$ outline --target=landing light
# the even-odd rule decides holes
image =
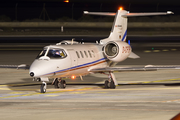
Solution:
[[[76,76],[72,75],[74,76],[71,76],[71,79],[74,79],[72,80],[76,79]]]
[[[123,10],[123,7],[119,7],[119,10]]]
[[[69,0],[64,0],[64,2],[69,3]]]

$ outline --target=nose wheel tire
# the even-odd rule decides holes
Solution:
[[[46,91],[46,83],[42,83],[41,87],[40,88],[41,93],[45,93]]]

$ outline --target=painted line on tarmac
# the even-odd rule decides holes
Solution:
[[[180,80],[180,78],[175,78],[177,79],[172,79],[160,80],[150,81],[142,82],[128,83],[123,83],[126,84],[137,84],[152,83],[163,82],[172,81],[176,81]],[[14,87],[12,86],[24,86],[37,85],[41,85],[41,83],[24,83],[20,84],[10,84],[0,85],[0,87],[5,87],[6,85],[6,87],[10,86]],[[92,84],[94,83],[92,82],[84,82],[80,83],[72,82],[67,82],[70,84],[79,84],[77,85],[82,84]],[[104,82],[97,82],[93,84],[95,85],[98,83],[101,84]],[[51,83],[50,81],[48,84]],[[9,90],[11,90],[10,87]],[[117,85],[120,86],[122,85]]]
[[[46,96],[48,94],[60,93],[67,92],[78,91],[89,90],[94,88],[82,88],[80,89],[67,89],[59,91],[54,91],[43,93],[31,93],[19,95],[15,95],[7,96],[0,97],[0,99],[7,98],[14,98],[21,97],[30,96],[41,95],[45,95]],[[73,94],[84,94],[81,92],[76,92]]]
[[[119,91],[124,90],[122,91],[134,90],[132,91],[137,90],[161,90],[176,89],[180,89],[179,87],[167,88],[139,88],[123,89],[100,89],[100,87],[84,87],[86,88],[76,89],[68,89],[48,92],[45,93],[46,94],[60,93],[67,92],[77,91],[77,92],[71,93],[72,94],[84,94],[84,92],[78,92],[79,91],[90,90],[97,90],[98,88],[98,92],[102,91],[104,91],[102,92],[111,90],[115,91]],[[45,94],[43,93],[31,93],[29,94],[30,93],[26,94],[20,95],[15,95],[0,97],[0,99],[7,98],[13,98],[17,97],[30,96],[38,95],[42,94],[40,95]],[[128,83],[131,84],[140,84],[147,83],[145,84],[149,83],[160,82],[169,81],[173,81],[180,80],[180,78],[176,78],[178,79],[161,80],[153,81],[144,82],[136,83]],[[4,88],[0,88],[0,90],[15,90],[30,91],[39,91],[39,89],[18,89]],[[20,85],[31,85],[29,84],[10,84],[15,86]],[[7,86],[9,85],[0,85],[2,87]],[[49,90],[51,90],[50,88]]]
[[[43,93],[31,93],[19,95],[15,95],[7,96],[0,97],[0,99],[11,98],[23,97],[32,96],[41,95],[45,95],[46,98],[47,96],[47,94],[53,94],[68,92],[72,92],[73,93],[68,93],[71,94],[83,94],[86,92],[79,92],[78,91],[89,90],[97,90],[97,89],[91,88],[83,88],[81,89],[72,89],[60,91],[55,91]],[[145,91],[146,90],[161,90],[176,89],[180,89],[179,87],[175,87],[177,88],[137,88],[133,89],[135,88],[127,89],[99,89],[98,88],[98,92],[101,91],[130,91],[141,90]],[[77,92],[73,92],[74,91],[77,91]],[[52,95],[48,96],[50,97]]]
[[[180,99],[174,99],[176,100],[171,100],[161,101],[167,103],[176,102],[180,103]]]
[[[28,110],[99,110],[104,111],[108,110],[107,111],[111,110],[120,111],[159,111],[157,112],[162,111],[167,111],[165,112],[170,111],[168,112],[173,111],[179,112],[180,109],[175,109],[177,110],[173,109],[127,109],[119,108],[115,108],[99,107],[99,106],[94,108],[80,107],[69,107],[71,108],[63,107],[65,108],[61,107],[0,107],[3,109],[13,109]]]
[[[126,84],[141,84],[154,83],[162,82],[173,81],[179,81],[180,79],[180,78],[175,78],[177,79],[171,79],[161,80],[149,81],[143,82],[129,83]],[[120,86],[122,85],[117,85]]]

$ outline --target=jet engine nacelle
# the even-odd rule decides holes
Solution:
[[[130,55],[131,51],[131,46],[125,42],[121,41],[111,41],[107,43],[104,48],[104,53],[108,59],[114,62],[120,62],[124,60]]]

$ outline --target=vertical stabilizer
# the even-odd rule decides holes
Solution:
[[[102,44],[105,44],[110,41],[126,41],[127,31],[127,19],[128,17],[143,16],[147,16],[162,15],[175,14],[171,11],[164,12],[160,12],[144,13],[130,13],[124,10],[118,10],[117,13],[111,13],[103,12],[105,13],[99,12],[92,12],[84,11],[84,14],[96,15],[111,16],[115,16],[114,23],[112,27],[111,33],[110,34],[108,38],[100,40],[101,45]]]
[[[114,22],[112,27],[111,32],[108,38],[101,40],[101,44],[104,44],[109,41],[126,41],[127,31],[127,17],[122,16],[125,15],[128,13],[128,12],[124,10],[118,10],[115,16]]]

